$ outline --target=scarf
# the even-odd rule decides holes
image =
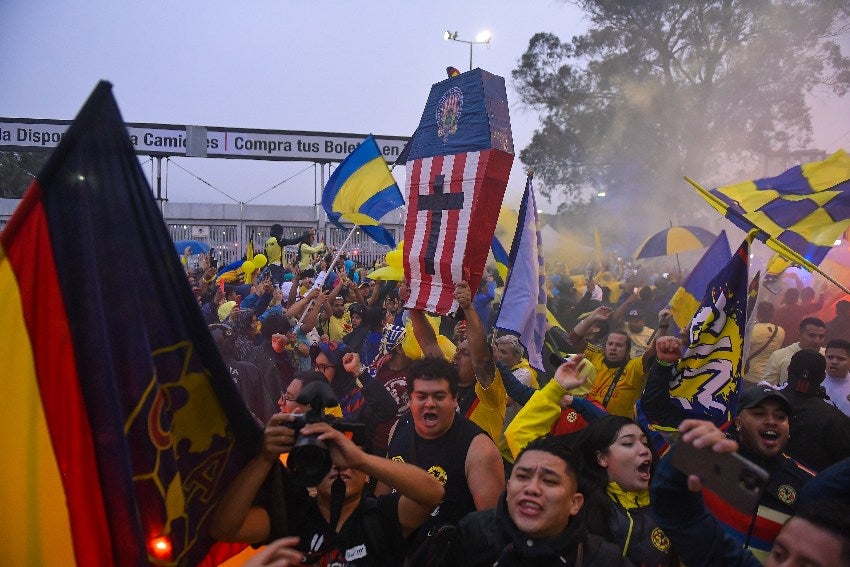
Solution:
[[[637,491],[629,491],[623,490],[616,482],[612,481],[606,486],[606,491],[610,498],[619,504],[624,508],[628,510],[650,506],[650,494],[648,489]]]

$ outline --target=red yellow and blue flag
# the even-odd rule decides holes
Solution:
[[[208,533],[211,512],[227,485],[255,451],[261,437],[210,337],[153,196],[138,162],[108,83],[99,83],[0,235],[0,324],[4,330],[0,356],[7,368],[0,422],[3,432],[0,449],[8,462],[0,488],[3,562],[16,565],[197,565],[216,548]]]
[[[376,242],[395,248],[396,244],[392,234],[380,225],[381,218],[391,211],[404,205],[404,198],[384,159],[374,138],[370,135],[347,157],[342,161],[329,178],[322,195],[322,205],[330,221],[341,229],[343,221],[358,225]]]

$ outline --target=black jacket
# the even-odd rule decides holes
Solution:
[[[791,404],[793,412],[790,418],[790,437],[785,450],[790,456],[816,471],[820,471],[850,455],[850,418],[824,399],[820,386],[814,393],[806,393],[795,390],[790,383],[782,392]]]
[[[572,518],[567,528],[560,534],[551,538],[539,539],[529,537],[518,529],[508,515],[506,501],[503,493],[497,508],[470,513],[459,522],[457,535],[444,565],[461,566],[541,566],[545,565],[586,566],[604,565],[609,566],[630,566],[631,562],[622,557],[617,547],[586,531],[581,515]]]

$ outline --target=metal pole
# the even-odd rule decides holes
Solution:
[[[156,179],[157,193],[156,199],[160,206],[161,214],[164,214],[163,207],[163,201],[161,192],[162,188],[162,168],[161,163],[162,157],[157,155],[156,159],[157,167]]]
[[[354,225],[346,238],[337,251],[335,256],[326,271],[320,273],[317,277],[312,288],[321,288],[329,272],[334,269],[335,266],[342,254],[344,249],[354,234],[358,227],[358,225]],[[300,327],[308,311],[316,303],[314,298],[305,309],[297,322],[296,326]],[[293,285],[297,285],[297,282],[293,282]]]
[[[470,50],[469,57],[469,69],[471,72],[472,68],[473,46],[473,45],[472,41],[469,44],[469,52]]]

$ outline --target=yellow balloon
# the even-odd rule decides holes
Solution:
[[[241,267],[242,272],[244,272],[246,276],[250,276],[257,268],[253,261],[244,261]]]
[[[397,250],[392,250],[386,254],[386,262],[388,266],[398,268],[402,268],[402,259],[403,259],[401,250],[395,249]]]
[[[414,333],[411,321],[407,321],[405,325],[406,332],[401,344],[404,354],[413,360],[422,359],[424,355]],[[427,322],[433,327],[435,333],[438,333],[440,320],[439,317],[434,317],[426,315]],[[438,335],[438,345],[445,351],[444,346],[440,341]]]
[[[367,277],[374,280],[393,281],[402,281],[404,274],[402,269],[388,266],[385,266],[367,274]]]
[[[256,268],[261,269],[266,266],[267,262],[267,257],[263,254],[255,254],[252,260],[256,267]]]

